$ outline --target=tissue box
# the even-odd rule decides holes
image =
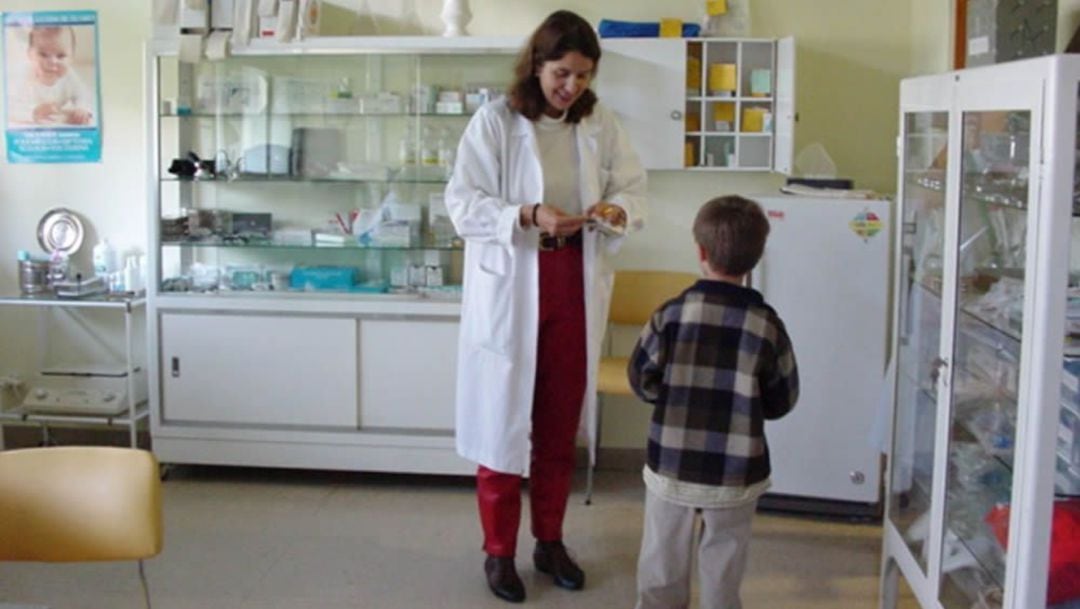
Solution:
[[[352,289],[356,281],[356,269],[352,267],[332,266],[296,266],[290,275],[290,287],[294,289],[311,290],[335,290],[346,291]]]

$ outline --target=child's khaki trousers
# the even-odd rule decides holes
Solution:
[[[696,539],[700,609],[741,609],[739,590],[747,561],[752,519],[757,502],[733,508],[702,509],[700,532],[695,532],[695,508],[673,504],[646,490],[643,537],[637,576],[638,596],[637,609],[683,609],[690,605],[690,574]]]

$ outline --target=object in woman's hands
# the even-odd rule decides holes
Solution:
[[[624,210],[620,207],[616,205],[604,203],[600,203],[593,207],[589,214],[587,221],[588,225],[599,230],[603,233],[610,236],[621,236],[625,234],[626,230],[626,218]]]

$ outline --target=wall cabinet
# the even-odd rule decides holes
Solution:
[[[442,198],[460,136],[475,109],[503,92],[522,40],[494,38],[324,38],[285,45],[256,41],[221,61],[182,62],[166,42],[152,47],[148,63],[151,181],[149,310],[152,433],[155,451],[163,462],[253,465],[465,474],[474,467],[456,456],[453,445],[455,372],[463,246],[451,226]]]
[[[795,115],[794,102],[795,55],[793,39],[617,39],[602,40],[603,55],[596,88],[604,103],[614,108],[639,153],[646,169],[682,169],[791,172]]]
[[[1080,600],[1080,555],[1074,539],[1080,519],[1080,461],[1075,348],[1080,312],[1075,305],[1080,285],[1080,265],[1071,262],[1080,251],[1075,231],[1080,57],[1054,56],[902,81],[901,90],[900,189],[902,228],[897,235],[896,385],[887,488],[882,607],[895,607],[899,577],[904,579],[922,607],[939,609],[1067,607]]]

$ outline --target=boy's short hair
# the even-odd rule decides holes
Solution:
[[[703,205],[696,216],[693,227],[694,240],[705,250],[708,263],[713,270],[731,276],[741,276],[752,270],[761,258],[770,228],[769,223],[762,209],[756,202],[737,195],[728,195],[714,198]]]

